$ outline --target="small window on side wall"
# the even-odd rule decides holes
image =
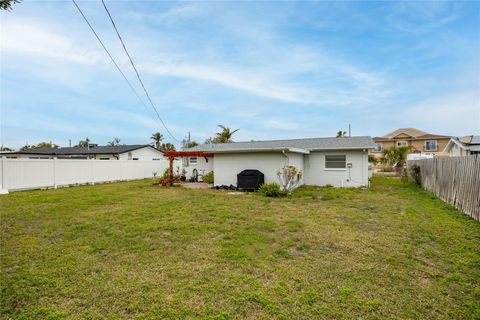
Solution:
[[[197,157],[190,157],[189,160],[189,164],[192,165],[196,165],[197,163]]]
[[[376,143],[375,145],[374,152],[381,152],[382,150],[382,144],[380,143]]]
[[[325,158],[325,168],[328,169],[345,169],[346,167],[346,155],[326,155]]]

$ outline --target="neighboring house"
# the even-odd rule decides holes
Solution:
[[[452,137],[444,149],[443,153],[449,156],[457,156],[476,155],[480,155],[480,136],[469,135],[471,136],[467,136],[456,138],[458,137]]]
[[[431,155],[436,156],[442,156],[444,152],[442,152],[452,136],[432,134],[413,128],[401,128],[381,137],[374,137],[375,147],[370,153],[380,159],[383,150],[392,147],[411,146],[414,153],[421,153],[427,156]]]
[[[108,146],[101,146],[94,145],[87,147],[75,147],[55,148],[33,149],[3,153],[1,155],[10,158],[44,159],[51,159],[55,157],[59,159],[86,159],[109,160],[159,160],[163,158],[163,153],[150,145],[130,145]]]
[[[292,165],[304,172],[302,184],[323,186],[327,185],[353,187],[368,186],[368,150],[374,148],[374,143],[371,137],[365,136],[361,137],[319,138],[242,142],[219,144],[204,144],[185,150],[189,151],[200,151],[213,154],[212,158],[194,157],[189,157],[189,163],[185,169],[190,173],[194,169],[203,172],[214,171],[214,185],[237,185],[237,174],[244,170],[251,169],[256,169],[264,173],[265,183],[278,182],[277,171],[287,165]]]

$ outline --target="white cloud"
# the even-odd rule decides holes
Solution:
[[[69,38],[56,32],[52,32],[43,26],[32,23],[27,23],[24,21],[16,22],[2,22],[1,41],[2,54],[25,54],[34,56],[38,58],[49,58],[66,60],[83,64],[96,64],[102,57],[98,51],[82,46],[75,45],[73,41]]]
[[[197,65],[189,64],[179,64],[171,66],[156,65],[144,64],[142,69],[156,75],[167,76],[183,77],[201,80],[211,81],[222,85],[234,88],[262,97],[289,102],[310,102],[301,97],[300,93],[288,87],[276,86],[270,83],[265,83],[257,77],[242,75],[238,72],[232,70],[228,71],[214,66]]]
[[[410,125],[435,133],[457,135],[480,134],[480,93],[476,90],[470,90],[442,95],[419,102],[398,115],[398,119],[407,119]],[[403,120],[404,123],[408,122]]]
[[[446,1],[403,1],[395,4],[393,12],[387,16],[387,21],[397,29],[401,31],[413,33],[423,33],[446,25],[456,20],[459,16],[457,4]]]

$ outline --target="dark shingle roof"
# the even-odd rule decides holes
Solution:
[[[145,147],[153,147],[149,145],[120,145],[118,146],[93,146],[89,148],[85,147],[76,147],[54,148],[31,149],[27,150],[10,152],[17,154],[29,154],[52,155],[72,155],[95,154],[118,154],[127,152],[139,149]]]
[[[283,148],[296,149],[300,149],[308,151],[315,150],[334,150],[357,149],[370,149],[374,148],[374,142],[370,136],[359,136],[357,137],[342,137],[338,138],[334,137],[322,138],[312,138],[300,139],[278,140],[258,141],[244,142],[239,142],[219,144],[204,144],[188,149],[188,151],[219,152],[252,151],[278,150]]]

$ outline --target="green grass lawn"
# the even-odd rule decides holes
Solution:
[[[149,180],[67,188],[55,190],[18,192],[0,196],[1,224],[1,292],[0,319],[159,319],[163,318],[242,319],[480,319],[480,224],[425,191],[403,185],[395,178],[373,178],[373,188],[366,190],[303,187],[289,198],[271,199],[255,194],[229,195],[224,191],[152,187]]]

